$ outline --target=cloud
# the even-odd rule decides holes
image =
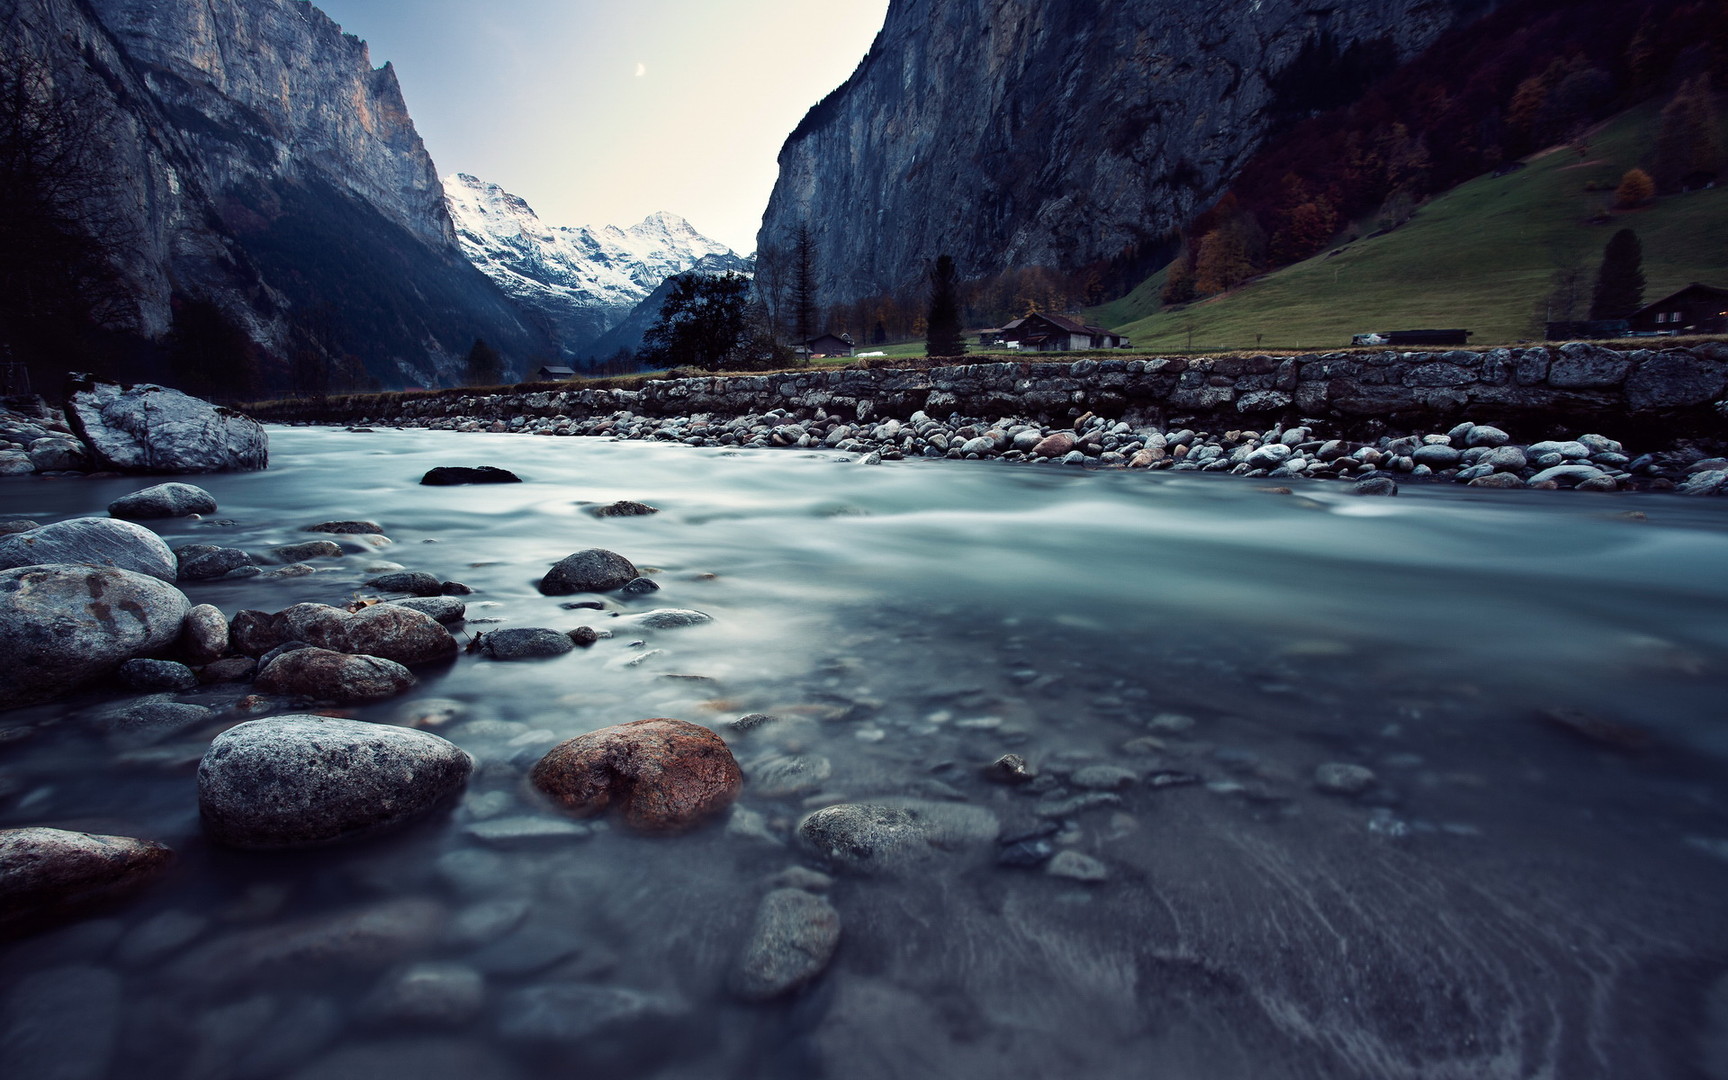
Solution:
[[[647,68],[644,62],[637,62],[635,73],[636,77],[642,77],[646,75]]]

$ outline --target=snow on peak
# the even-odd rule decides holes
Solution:
[[[717,256],[746,265],[728,246],[702,236],[684,218],[661,210],[630,227],[554,226],[544,223],[526,201],[497,185],[462,172],[444,179],[446,196],[464,254],[511,296],[543,306],[553,304],[611,310],[619,319],[669,277],[689,270],[706,257]]]

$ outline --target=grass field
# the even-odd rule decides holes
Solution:
[[[1324,348],[1348,345],[1352,334],[1391,329],[1466,328],[1473,331],[1472,345],[1494,344],[1541,337],[1542,305],[1557,265],[1582,255],[1592,281],[1603,246],[1618,228],[1631,227],[1642,242],[1648,302],[1695,281],[1728,286],[1728,187],[1665,197],[1646,207],[1612,214],[1607,224],[1586,223],[1602,211],[1611,193],[1584,191],[1587,181],[1612,186],[1648,152],[1660,105],[1652,103],[1621,115],[1591,134],[1587,158],[1563,147],[1533,157],[1525,169],[1499,178],[1478,178],[1432,200],[1404,227],[1267,275],[1225,295],[1172,310],[1159,310],[1162,271],[1126,297],[1083,313],[1082,317],[1130,336],[1136,353],[1205,348]]]

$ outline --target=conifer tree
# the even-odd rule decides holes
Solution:
[[[465,360],[465,380],[468,385],[479,386],[498,385],[503,377],[502,358],[493,347],[480,338],[476,338]]]
[[[1702,74],[1682,84],[1662,113],[1650,169],[1661,190],[1666,192],[1679,191],[1689,176],[1714,173],[1720,166],[1722,154],[1719,120],[1714,105],[1708,74]]]
[[[1642,267],[1641,245],[1632,229],[1621,229],[1613,235],[1606,246],[1595,283],[1590,311],[1590,319],[1617,319],[1626,318],[1643,306],[1643,295],[1646,282]]]
[[[963,355],[966,349],[963,337],[959,307],[958,281],[954,263],[950,255],[942,254],[936,260],[929,273],[930,297],[927,320],[926,354],[931,357],[951,357]]]
[[[815,242],[808,225],[800,224],[794,235],[792,298],[795,343],[803,345],[817,334],[817,286]]]

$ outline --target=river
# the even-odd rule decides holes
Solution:
[[[144,747],[101,735],[106,693],[0,714],[0,827],[41,825],[159,839],[180,853],[170,877],[124,907],[9,947],[0,1047],[61,1077],[336,1080],[347,1077],[882,1078],[1301,1078],[1728,1077],[1728,501],[1408,484],[1397,498],[1353,498],[1344,484],[1298,483],[1292,494],[1243,478],[932,460],[862,466],[849,456],[507,435],[273,428],[269,471],[188,478],[216,495],[217,516],[157,525],[171,546],[203,541],[265,552],[325,519],[370,518],[394,541],[296,579],[185,584],[192,601],[275,611],[299,601],[346,602],[381,568],[401,566],[469,584],[467,635],[505,626],[606,627],[615,613],[677,606],[713,615],[708,626],[612,637],[550,661],[505,664],[467,654],[402,699],[345,710],[363,719],[424,724],[477,759],[463,802],[433,820],[370,842],[292,854],[237,854],[200,834],[194,767],[214,729]],[[789,999],[754,1005],[728,992],[728,977],[769,880],[793,867],[833,872],[794,835],[800,816],[828,803],[888,798],[990,811],[1008,836],[1033,833],[1106,876],[1091,882],[998,862],[998,844],[974,839],[882,875],[832,874],[843,938],[828,971]],[[602,726],[658,715],[696,721],[725,734],[748,778],[732,818],[679,838],[643,837],[606,824],[572,835],[524,783],[525,770],[553,743]],[[574,611],[534,586],[552,562],[587,546],[622,552],[662,589]],[[0,480],[0,518],[93,515],[141,482]],[[524,484],[441,488],[416,483],[434,465],[484,465],[512,469]],[[1355,798],[1316,790],[1315,768],[1335,761],[1371,768],[1378,782]],[[1043,775],[1031,786],[992,784],[982,768],[1012,751]],[[598,519],[585,509],[624,498],[658,506],[654,516]],[[227,707],[244,689],[210,687],[179,699]],[[438,1004],[402,1007],[404,971]],[[1126,770],[1117,786],[1076,779],[1097,764]],[[749,712],[778,718],[744,734],[726,725]]]

